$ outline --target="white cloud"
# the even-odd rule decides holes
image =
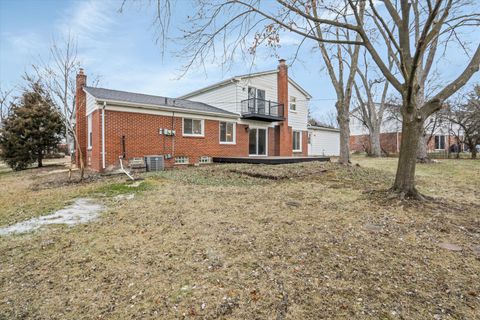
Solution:
[[[71,33],[80,42],[91,45],[99,43],[98,37],[108,32],[113,27],[114,21],[111,17],[112,14],[116,13],[118,3],[110,1],[96,1],[90,0],[77,2],[66,10],[62,18],[57,24],[57,28],[61,34],[65,36]]]
[[[35,49],[39,48],[42,43],[40,36],[36,33],[32,32],[21,32],[17,33],[9,32],[4,32],[1,38],[6,40],[10,45],[10,50],[12,50],[18,54],[29,54]]]

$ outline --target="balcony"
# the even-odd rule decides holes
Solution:
[[[241,101],[241,114],[243,119],[255,120],[272,122],[277,121],[284,121],[283,109],[283,105],[273,101],[260,99],[256,98],[251,98],[249,99]]]

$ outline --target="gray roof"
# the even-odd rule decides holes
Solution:
[[[308,124],[307,129],[315,130],[319,130],[334,131],[338,132],[341,131],[337,128],[327,125],[309,125]]]
[[[177,109],[184,112],[205,113],[210,113],[231,116],[238,116],[237,114],[212,106],[204,103],[182,99],[171,98],[160,96],[149,95],[101,88],[91,87],[85,86],[84,90],[98,100],[105,101],[128,103],[150,106],[164,107]]]

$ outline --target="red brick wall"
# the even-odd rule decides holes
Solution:
[[[275,156],[279,154],[279,126],[275,126],[274,128],[268,128],[268,155],[271,156]]]
[[[398,132],[398,138],[396,133],[382,133],[380,136],[380,140],[382,149],[388,153],[397,153],[400,147],[402,134]],[[369,139],[368,135],[358,135],[356,136],[350,136],[349,142],[350,146],[350,150],[353,152],[357,151],[359,152],[363,152],[367,151],[370,146]],[[457,139],[453,136],[445,135],[445,150],[449,150],[449,147],[457,143]],[[435,146],[435,136],[432,136],[428,144],[427,148],[428,152],[432,152],[436,151]],[[399,146],[397,150],[397,138]]]
[[[166,166],[173,166],[175,156],[188,156],[190,164],[198,163],[200,156],[248,156],[248,132],[245,125],[236,124],[236,144],[232,145],[219,143],[219,120],[205,120],[204,137],[187,137],[182,135],[182,118],[174,117],[174,124],[172,128],[172,117],[156,115],[112,111],[106,110],[105,121],[106,165],[107,169],[119,165],[119,157],[122,153],[121,138],[125,135],[126,156],[127,160],[134,157],[142,157],[146,155],[171,154],[173,159],[166,160]],[[100,170],[101,166],[101,123],[99,113],[102,111],[96,111],[98,123],[94,121],[94,127],[97,127],[99,132],[94,131],[94,143],[91,155],[93,169]],[[176,137],[159,134],[159,128],[176,130]]]
[[[87,123],[85,113],[86,115],[86,94],[83,90],[83,88],[86,84],[86,75],[84,74],[81,68],[79,73],[76,77],[76,93],[75,102],[76,124],[75,126],[76,136],[78,140],[78,145],[76,145],[75,159],[75,163],[80,166],[80,159],[79,157],[80,153],[78,149],[80,149],[85,164],[86,166],[87,136]]]
[[[390,154],[393,153],[397,153],[399,150],[400,145],[398,145],[398,150],[397,147],[397,138],[399,144],[401,140],[401,132],[400,134],[399,132],[397,137],[397,133],[383,133],[381,134],[380,135],[380,143],[382,150]]]
[[[283,106],[283,115],[285,120],[280,123],[279,128],[279,138],[280,136],[279,145],[279,151],[278,155],[283,156],[292,156],[292,128],[288,126],[288,102],[289,104],[288,85],[289,82],[288,77],[288,67],[285,62],[285,60],[281,59],[278,67],[277,80],[277,95],[278,103]]]
[[[364,152],[369,148],[368,135],[354,135],[356,136],[351,136],[349,137],[349,141],[350,151],[353,152]]]
[[[92,114],[92,148],[89,150],[87,150],[87,163],[92,169],[100,171],[102,168],[102,158],[101,154],[102,150],[101,141],[101,110],[95,110]],[[88,146],[88,136],[86,145]]]
[[[349,141],[350,151],[355,152],[368,152],[370,149],[369,135],[357,135],[355,136],[350,136]],[[381,133],[380,136],[380,143],[382,150],[388,153],[397,153],[397,133]],[[398,138],[401,142],[401,134],[400,132]]]

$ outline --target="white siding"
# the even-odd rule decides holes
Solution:
[[[296,104],[296,111],[291,110],[288,106],[288,120],[289,126],[291,126],[293,130],[300,130],[304,131],[307,130],[308,114],[308,110],[309,106],[308,99],[303,93],[290,83],[288,89],[289,99],[290,102],[290,96],[295,96],[297,101]]]
[[[317,155],[334,156],[339,156],[340,140],[340,133],[335,131],[331,131],[318,129],[309,129],[308,131],[310,138],[310,143],[308,147],[308,154],[313,156]]]
[[[188,98],[188,100],[203,102],[222,109],[240,114],[241,112],[241,101],[248,99],[248,87],[250,86],[259,89],[265,90],[265,99],[274,102],[278,102],[277,81],[277,73],[270,73],[257,76],[240,78],[239,80],[231,83]],[[289,124],[293,130],[307,130],[308,106],[309,108],[308,98],[300,91],[289,82],[289,96],[292,95],[297,98],[297,112],[289,112]],[[242,120],[241,119],[240,123],[245,123],[263,127],[273,126],[279,123],[257,122]]]
[[[233,82],[228,84],[200,94],[188,98],[188,100],[202,102],[221,109],[236,113],[240,113],[240,109],[237,106],[237,96],[236,98],[237,90],[237,84]]]
[[[87,93],[86,94],[86,115],[88,115],[96,109],[98,108],[98,106],[94,98],[91,94]]]

